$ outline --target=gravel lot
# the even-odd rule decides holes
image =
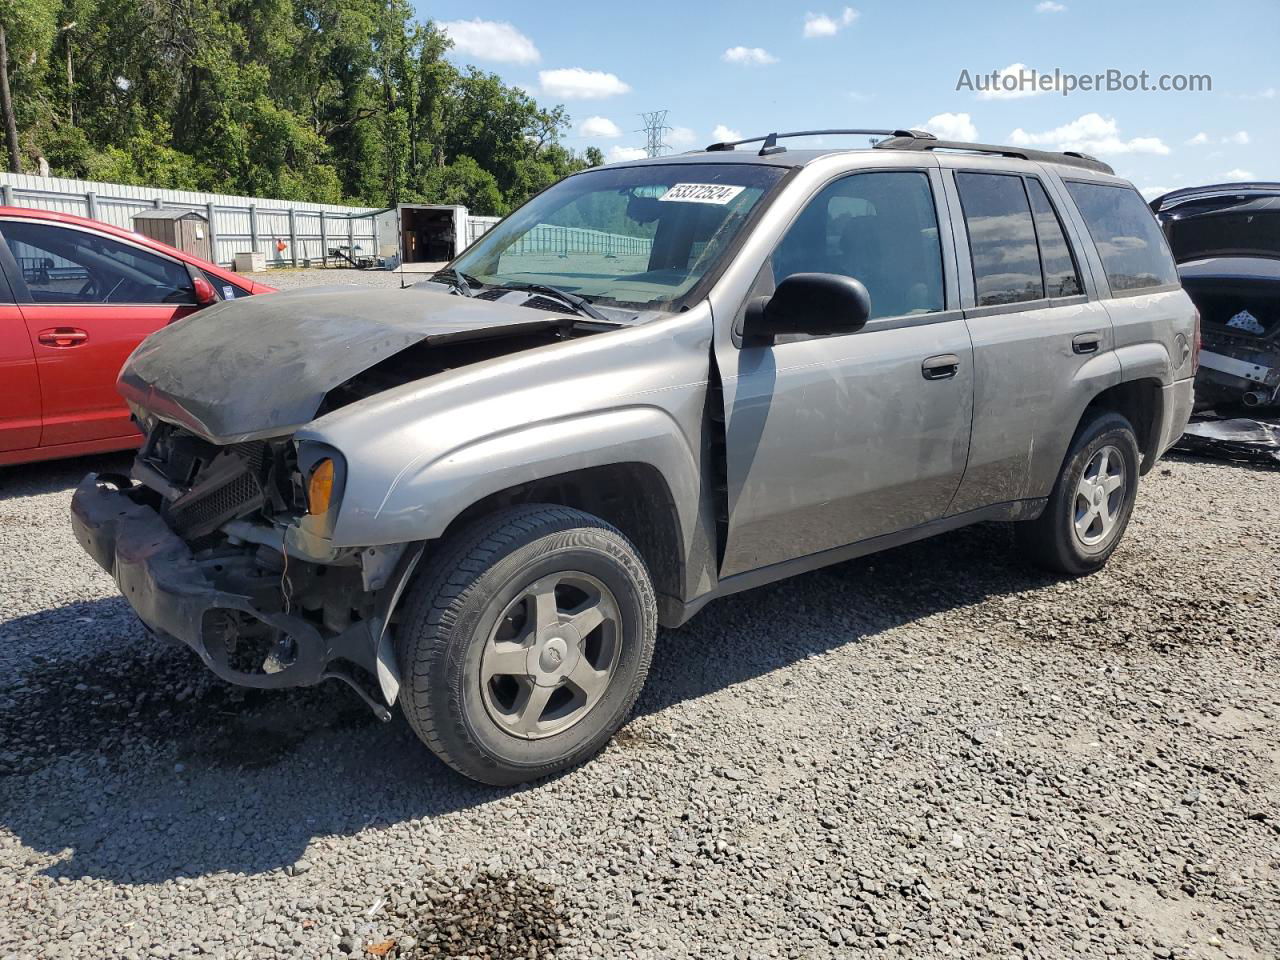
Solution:
[[[0,957],[622,957],[1091,956],[1276,958],[1280,944],[1280,472],[1185,460],[1168,460],[1146,479],[1126,541],[1107,570],[1085,580],[1062,581],[1024,569],[1000,526],[977,527],[714,603],[682,630],[663,633],[636,717],[598,759],[559,778],[508,791],[464,782],[418,745],[401,717],[383,726],[340,684],[293,692],[247,693],[212,680],[189,652],[146,639],[111,583],[76,546],[66,523],[71,489],[87,469],[125,468],[127,456],[11,468],[0,472]]]
[[[375,286],[399,287],[402,282],[402,275],[397,272],[374,270],[359,270],[347,268],[332,268],[328,269],[279,269],[245,275],[280,290],[285,290],[331,284],[351,284]],[[429,274],[417,271],[408,271],[403,274],[403,282],[409,284],[426,279]]]

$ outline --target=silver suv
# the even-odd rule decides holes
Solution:
[[[152,335],[127,362],[118,382],[147,438],[129,476],[89,475],[73,497],[74,530],[152,632],[186,642],[220,678],[259,688],[344,680],[384,719],[397,700],[419,737],[447,763],[477,780],[506,785],[559,771],[593,754],[625,720],[647,675],[657,626],[678,627],[713,598],[980,521],[1017,521],[1018,539],[1033,562],[1071,576],[1099,569],[1118,546],[1143,475],[1184,428],[1191,408],[1198,322],[1159,227],[1139,194],[1104,164],[1084,156],[950,142],[912,131],[817,131],[886,138],[864,150],[786,150],[782,135],[713,145],[704,151],[586,170],[553,186],[516,211],[429,281],[408,290],[348,289],[277,294],[221,304]]]

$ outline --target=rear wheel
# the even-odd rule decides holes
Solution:
[[[1102,413],[1080,428],[1067,455],[1044,512],[1037,519],[1016,524],[1018,542],[1025,555],[1040,567],[1071,575],[1082,575],[1101,568],[1118,546],[1129,520],[1137,494],[1139,455],[1135,432],[1127,419],[1118,413]]]
[[[648,572],[633,545],[614,527],[584,512],[556,506],[532,505],[509,509],[477,523],[447,542],[411,587],[397,641],[403,683],[399,701],[415,733],[446,763],[471,778],[497,785],[517,783],[566,769],[596,753],[626,718],[647,675],[656,632],[656,604]]]

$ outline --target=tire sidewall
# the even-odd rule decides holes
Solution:
[[[654,630],[651,591],[644,573],[624,545],[605,529],[582,529],[548,534],[511,551],[478,576],[460,599],[457,616],[445,637],[449,650],[444,669],[431,683],[447,699],[449,719],[463,728],[467,738],[486,759],[504,768],[522,768],[534,775],[539,768],[563,766],[600,748],[626,716],[635,698],[637,676],[646,673]],[[621,646],[617,666],[606,692],[586,715],[566,731],[530,741],[510,734],[490,718],[479,683],[481,654],[497,621],[525,586],[542,577],[562,570],[577,570],[600,579],[616,597],[621,621]]]
[[[1056,522],[1063,546],[1077,565],[1084,569],[1095,569],[1105,563],[1123,538],[1136,501],[1139,473],[1139,454],[1135,435],[1128,421],[1118,415],[1113,414],[1099,419],[1077,442],[1065,472],[1060,481],[1061,485],[1054,505]],[[1089,462],[1098,450],[1107,445],[1115,447],[1123,457],[1125,472],[1125,491],[1118,520],[1110,535],[1095,545],[1086,545],[1077,537],[1074,525],[1075,498],[1080,480]]]

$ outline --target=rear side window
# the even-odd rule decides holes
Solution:
[[[128,304],[193,304],[194,300],[191,279],[184,265],[90,231],[40,223],[11,220],[0,224],[0,228],[16,261],[33,302],[55,304],[69,303]]]
[[[1060,221],[1040,181],[1029,177],[1026,184],[1033,214],[1040,251],[1046,293],[1050,298],[1075,296],[1083,292],[1069,245]]]
[[[1112,293],[1179,283],[1176,266],[1153,214],[1137,192],[1130,187],[1067,180],[1067,188],[1083,218],[1101,258]]]
[[[1020,176],[999,174],[956,173],[956,181],[962,204],[971,253],[977,306],[994,306],[1043,299],[1045,295],[1035,228],[1027,195]]]

